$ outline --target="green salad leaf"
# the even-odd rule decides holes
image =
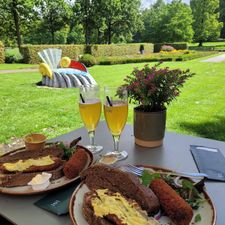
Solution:
[[[199,214],[197,214],[194,219],[194,220],[196,223],[201,221],[201,215]]]
[[[142,184],[143,184],[148,187],[152,181],[153,180],[159,178],[161,178],[160,174],[156,173],[150,174],[152,173],[150,173],[146,170],[144,170],[144,171],[141,178],[142,182]]]
[[[64,152],[63,159],[68,160],[70,160],[68,159],[72,156],[76,149],[74,148],[67,147],[63,142],[60,142],[56,145],[58,146],[64,150]]]

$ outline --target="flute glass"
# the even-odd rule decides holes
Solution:
[[[126,123],[128,114],[127,89],[120,89],[120,90],[116,87],[105,87],[104,90],[104,94],[105,98],[104,103],[104,114],[106,121],[108,127],[112,135],[114,143],[114,150],[110,152],[109,152],[105,155],[112,155],[116,156],[117,160],[121,160],[126,158],[129,154],[125,151],[121,151],[119,147],[120,136],[123,129]]]
[[[88,132],[89,137],[90,141],[90,145],[87,145],[86,148],[87,148],[93,153],[97,153],[103,150],[103,147],[99,145],[95,145],[95,130],[97,126],[100,119],[101,112],[102,106],[100,99],[100,91],[99,86],[91,86],[87,87],[83,86],[80,89],[79,95],[80,95],[79,109],[82,120]]]

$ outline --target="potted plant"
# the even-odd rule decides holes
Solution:
[[[167,67],[165,68],[159,68],[160,63],[159,63],[152,67],[146,65],[141,69],[135,68],[129,76],[124,79],[125,83],[120,88],[126,88],[128,92],[128,97],[136,104],[138,104],[138,106],[134,108],[134,129],[135,143],[141,146],[148,147],[154,147],[162,145],[165,131],[166,117],[166,108],[172,100],[176,98],[180,94],[180,89],[188,78],[192,77],[194,75],[189,70],[183,71],[179,69],[174,69],[172,70]]]

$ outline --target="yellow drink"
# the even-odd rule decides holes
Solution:
[[[118,102],[113,102],[113,106],[105,105],[104,106],[104,113],[107,124],[113,136],[119,136],[121,133],[125,125],[127,120],[128,110],[128,105],[127,103],[116,101]]]
[[[101,103],[99,100],[95,100],[89,101],[88,100],[84,103],[79,103],[79,108],[81,117],[86,128],[87,128],[88,132],[93,131],[95,130],[99,121],[101,112]]]

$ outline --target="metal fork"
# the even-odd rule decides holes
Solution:
[[[167,174],[177,176],[189,177],[198,178],[208,177],[208,175],[204,173],[200,173],[184,172],[172,172],[156,171],[152,170],[152,172],[157,173],[163,174]],[[128,172],[132,173],[138,176],[142,176],[144,169],[144,167],[137,167],[133,165],[129,164],[122,166],[122,170]],[[151,169],[150,170],[151,172]]]

